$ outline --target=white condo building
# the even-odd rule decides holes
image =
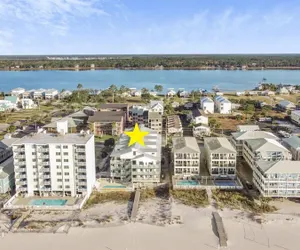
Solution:
[[[215,177],[235,177],[236,173],[236,151],[231,144],[227,138],[223,137],[212,137],[208,138],[204,138],[204,142],[205,156],[207,164],[208,169],[211,175]]]
[[[213,114],[214,112],[214,103],[212,99],[208,97],[202,97],[200,100],[200,105],[202,110],[206,113],[208,113]]]
[[[300,197],[300,161],[292,161],[284,160],[282,161],[259,161],[255,163],[255,167],[253,173],[253,182],[257,189],[258,189],[262,196],[267,197]]]
[[[149,107],[147,106],[137,105],[133,105],[129,110],[130,113],[132,118],[132,123],[135,124],[135,123],[142,124],[146,123],[147,125],[148,113]]]
[[[200,155],[201,153],[199,147],[195,138],[193,137],[174,137],[172,138],[173,144],[172,153],[173,157],[174,171],[174,175],[177,176],[185,177],[190,176],[199,176],[200,172]]]
[[[279,138],[273,134],[269,132],[261,131],[246,131],[242,132],[236,132],[232,133],[231,141],[237,152],[237,156],[243,156],[243,141],[245,140],[252,139],[256,139],[265,138],[270,139],[279,140]]]
[[[140,130],[143,131],[147,131],[150,133],[144,137],[145,146],[141,146],[140,144],[136,143],[129,147],[128,144],[130,138],[126,134],[122,134],[120,138],[115,146],[113,151],[110,157],[110,170],[111,176],[114,180],[118,180],[123,183],[131,183],[135,186],[143,186],[157,184],[160,182],[161,168],[161,135],[154,131],[141,125]]]
[[[256,161],[275,161],[290,160],[292,159],[292,155],[290,151],[283,146],[277,141],[273,139],[259,138],[261,139],[254,139],[244,140],[243,143],[243,156],[246,161],[252,169],[253,171],[255,167],[255,165]]]
[[[226,98],[222,96],[216,96],[215,99],[215,106],[216,112],[220,113],[221,114],[230,114],[232,109],[232,105],[230,101]]]
[[[14,96],[18,96],[22,95],[25,91],[25,89],[23,88],[16,88],[11,90],[11,95]]]
[[[65,196],[90,195],[94,186],[96,181],[95,164],[95,156],[94,135],[86,134],[65,134],[66,128],[64,128],[65,124],[58,124],[58,131],[62,132],[58,134],[39,133],[26,136],[12,144],[15,170],[16,192],[31,196],[35,195],[42,196],[60,195]]]

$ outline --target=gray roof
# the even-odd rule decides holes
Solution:
[[[261,150],[266,151],[289,151],[277,141],[273,139],[269,139],[261,138],[259,139],[251,139],[245,140],[250,147],[251,147],[253,151]]]
[[[233,138],[237,140],[257,139],[262,138],[266,138],[273,139],[277,140],[279,138],[273,134],[269,132],[261,131],[245,131],[243,132],[238,132],[232,133]]]
[[[115,108],[120,109],[127,108],[128,110],[129,105],[126,103],[108,103],[104,104],[100,104],[100,109],[106,109],[113,108],[111,109]]]
[[[238,130],[243,131],[258,131],[260,129],[258,125],[237,125]]]
[[[66,117],[62,118],[53,118],[51,119],[51,123],[47,124],[44,126],[42,127],[47,128],[56,128],[57,126],[57,122],[60,121],[66,121],[67,119],[68,123],[68,128],[72,128],[76,127],[76,125],[72,117]]]
[[[87,117],[89,116],[82,111],[78,111],[69,115],[68,116],[73,118],[80,117]]]
[[[13,145],[18,145],[27,143],[36,144],[85,144],[95,135],[88,134],[84,134],[72,133],[63,135],[59,134],[45,133],[39,133],[35,134],[32,134],[24,137],[16,141]]]
[[[292,137],[283,139],[283,142],[291,147],[295,149],[300,149],[300,138],[296,136],[290,136]]]
[[[199,100],[202,102],[208,102],[213,103],[213,100],[211,98],[207,97],[203,97]]]
[[[2,140],[1,142],[2,146],[4,144],[6,145],[4,146],[11,147],[13,143],[19,140],[21,138],[6,138]]]
[[[276,173],[285,174],[300,173],[300,161],[293,161],[285,160],[283,161],[260,161],[256,162],[258,168],[262,170],[261,171],[267,174],[268,173]]]
[[[89,116],[88,122],[119,122],[124,115],[125,115],[124,111],[97,111],[99,112],[95,112],[93,116]]]
[[[236,153],[236,150],[234,149],[232,145],[227,138],[223,137],[207,137],[209,138],[204,138],[204,142],[209,148],[211,152],[212,153]]]
[[[195,138],[193,137],[174,137],[172,138],[173,146],[173,150],[174,152],[183,153],[200,153],[200,149]]]

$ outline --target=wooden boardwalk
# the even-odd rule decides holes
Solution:
[[[212,213],[213,217],[215,223],[219,238],[220,247],[227,247],[227,237],[224,226],[221,216],[216,212],[214,212]]]
[[[135,221],[136,219],[136,217],[138,209],[140,198],[140,191],[138,188],[135,193],[135,195],[132,209],[131,214],[131,221]]]

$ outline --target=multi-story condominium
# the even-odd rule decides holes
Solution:
[[[177,115],[171,115],[167,117],[167,133],[170,135],[182,135],[183,131],[182,124],[179,116]]]
[[[292,154],[292,159],[296,161],[300,161],[300,138],[296,136],[290,136],[292,137],[283,139],[283,144]]]
[[[195,138],[193,137],[174,137],[172,138],[173,144],[172,153],[174,168],[174,175],[177,176],[183,177],[194,176],[199,176],[200,172],[200,155],[201,153],[199,147]]]
[[[205,155],[207,166],[211,176],[218,177],[234,177],[236,174],[236,151],[231,144],[227,138],[223,137],[211,137],[209,138],[204,138],[204,143]]]
[[[215,106],[216,112],[220,113],[221,114],[230,114],[232,109],[232,105],[230,101],[224,97],[222,96],[216,96],[215,99]]]
[[[21,96],[25,91],[25,89],[23,88],[16,88],[11,90],[11,95],[14,96]]]
[[[125,114],[125,122],[127,122],[129,118],[129,104],[125,103],[107,103],[105,104],[100,104],[99,112],[100,111],[123,111]]]
[[[58,94],[60,100],[61,99],[66,98],[67,97],[71,95],[72,95],[72,91],[66,90]]]
[[[145,146],[142,146],[136,143],[128,148],[129,138],[126,134],[122,134],[120,138],[114,148],[113,152],[111,153],[110,164],[111,177],[115,180],[125,183],[131,183],[135,186],[139,186],[150,185],[156,184],[160,182],[161,168],[161,136],[157,132],[143,126],[139,126],[141,131],[147,131],[150,133],[144,137]]]
[[[61,195],[65,196],[90,195],[96,180],[95,167],[95,155],[94,136],[89,134],[65,134],[66,130],[58,134],[54,134],[40,133],[28,135],[13,143],[13,152],[15,172],[16,192],[30,196],[37,195],[42,196]]]
[[[46,90],[44,89],[37,89],[39,90],[34,90],[32,96],[33,94],[33,99],[43,99],[44,98],[44,94]]]
[[[296,111],[292,111],[291,114],[291,121],[300,126],[300,110],[294,110]]]
[[[47,89],[46,91],[45,89],[44,95],[45,99],[49,100],[58,98],[58,90],[54,89]]]
[[[32,99],[28,98],[24,98],[22,99],[21,100],[21,105],[22,109],[31,109],[35,107],[35,105]]]
[[[292,155],[291,155],[290,151],[283,146],[277,141],[273,139],[259,138],[261,139],[252,139],[244,140],[243,143],[243,156],[246,161],[252,169],[254,169],[256,160],[257,161],[271,161],[290,160],[292,159]]]
[[[208,97],[202,97],[200,100],[200,104],[201,108],[205,113],[209,113],[213,114],[214,112],[214,103],[212,99]]]
[[[90,122],[90,129],[93,131],[96,136],[111,135],[115,135],[119,136],[123,133],[125,125],[126,120],[125,118],[126,116],[124,111],[98,111],[100,112],[95,112],[93,116],[89,116],[88,121],[89,124]]]
[[[287,100],[284,100],[280,101],[278,105],[279,109],[280,109],[284,111],[290,110],[294,110],[296,109],[296,105],[293,103]]]
[[[11,157],[7,159],[4,162],[0,163],[0,194],[8,193],[9,191],[13,190],[15,185],[14,176],[14,169],[13,158]]]
[[[261,130],[260,129],[258,125],[237,125],[237,131],[240,132],[255,131]]]
[[[161,114],[158,112],[148,112],[148,120],[147,127],[148,127],[153,130],[157,131],[158,133],[162,133],[163,123],[163,119],[162,114]]]
[[[148,112],[147,112],[149,108],[148,106],[137,105],[133,105],[130,109],[129,113],[131,116],[132,120],[132,124],[138,123],[139,124],[144,124],[148,122]]]
[[[257,189],[258,189],[262,196],[267,197],[300,197],[300,161],[293,161],[284,160],[280,161],[259,161],[255,163],[253,174],[253,182]]]
[[[243,156],[243,141],[245,140],[252,139],[256,139],[265,138],[279,140],[279,138],[273,134],[269,132],[261,131],[246,131],[244,132],[238,132],[232,133],[231,141],[237,152],[237,156]]]

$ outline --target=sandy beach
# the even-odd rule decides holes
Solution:
[[[91,228],[75,227],[71,227],[68,234],[62,233],[51,234],[47,233],[9,233],[0,238],[0,249],[11,250],[19,249],[32,250],[68,249],[111,250],[150,250],[155,249],[160,250],[169,249],[176,250],[189,249],[193,250],[196,249],[207,250],[218,249],[219,240],[212,222],[212,217],[211,213],[215,209],[211,207],[197,209],[173,202],[171,206],[165,203],[163,207],[154,199],[152,204],[148,201],[142,204],[139,217],[140,222],[117,225],[115,220],[110,224],[100,227]],[[286,211],[264,216],[264,223],[260,224],[254,221],[248,213],[237,210],[230,210],[226,209],[219,212],[223,219],[224,224],[228,237],[228,249],[233,250],[262,250],[267,249],[282,250],[295,250],[299,249],[300,241],[299,234],[300,228],[299,217],[296,215],[291,215],[292,211]],[[153,215],[157,215],[161,214],[161,219],[166,217],[170,214],[174,217],[180,217],[183,223],[170,223],[169,219],[165,226],[157,225],[153,225]],[[113,205],[109,204],[105,206],[111,212]],[[126,212],[122,209],[118,208],[123,217]],[[98,208],[93,208],[89,213],[96,212]],[[298,204],[291,208],[298,210]],[[149,207],[147,217],[146,208]],[[160,212],[161,210],[166,212],[162,214]],[[165,211],[170,209],[170,213]]]

